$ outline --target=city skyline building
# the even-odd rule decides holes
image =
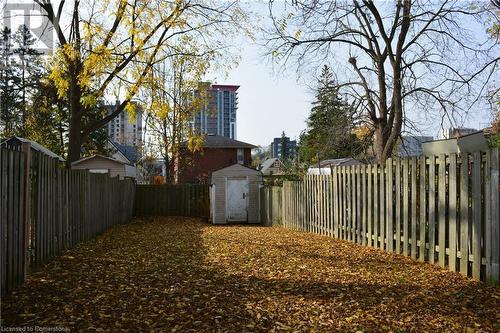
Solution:
[[[199,90],[195,92],[196,97],[200,97],[200,89],[207,89],[208,102],[204,105],[199,113],[193,116],[192,125],[192,129],[199,134],[216,135],[227,137],[233,139],[237,139],[237,125],[238,95],[237,91],[240,86],[236,85],[224,85],[212,84],[208,82],[202,82],[200,86]]]
[[[297,148],[297,144],[296,140],[292,140],[288,137],[283,135],[282,137],[274,138],[270,145],[271,157],[276,158],[287,159],[295,157]]]
[[[108,123],[107,130],[108,138],[113,141],[124,145],[128,145],[137,147],[142,145],[143,127],[143,119],[142,110],[138,104],[135,104],[136,112],[134,116],[123,110],[121,113]],[[109,114],[113,112],[119,104],[118,100],[114,105],[107,105],[107,113]]]

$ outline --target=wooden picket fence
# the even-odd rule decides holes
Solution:
[[[282,201],[274,200],[273,205],[281,205],[283,227],[326,235],[409,256],[415,259],[437,264],[467,276],[495,283],[499,282],[500,233],[499,210],[499,159],[498,148],[490,151],[459,155],[455,154],[416,158],[390,159],[384,164],[338,167],[333,169],[332,175],[307,176],[301,181],[286,181],[282,186]],[[265,192],[277,190],[267,188]]]
[[[205,184],[169,184],[167,185],[136,185],[135,207],[134,211],[136,216],[182,216],[210,218],[210,208],[209,185]]]
[[[1,250],[0,258],[1,292],[2,296],[13,287],[23,282],[29,272],[36,269],[64,251],[83,241],[90,239],[113,225],[129,221],[133,214],[134,189],[135,183],[131,180],[122,180],[111,178],[106,174],[94,174],[81,170],[70,170],[63,168],[57,160],[41,153],[28,149],[29,153],[1,148],[1,180],[0,184],[1,210],[1,232],[0,236]]]

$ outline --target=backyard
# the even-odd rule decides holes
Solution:
[[[213,226],[196,218],[137,218],[130,223],[113,227],[92,241],[82,243],[51,261],[39,271],[30,275],[24,284],[13,289],[2,301],[2,326],[35,326],[68,328],[72,331],[93,330],[165,331],[193,332],[290,331],[341,331],[352,332],[389,331],[398,332],[447,331],[486,332],[500,330],[500,288],[472,280],[429,264],[417,262],[409,258],[327,237],[280,228],[238,225],[228,226]]]

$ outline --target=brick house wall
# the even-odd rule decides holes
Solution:
[[[218,170],[237,163],[237,148],[205,148],[200,152],[193,153],[184,148],[180,154],[184,160],[184,168],[180,170],[179,179],[178,181],[182,183],[208,183],[211,172]],[[244,166],[251,167],[251,148],[243,148],[244,152]]]

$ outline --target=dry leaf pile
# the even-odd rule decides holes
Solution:
[[[29,277],[26,283],[12,291],[2,302],[2,323],[7,326],[56,326],[69,328],[73,331],[100,331],[253,332],[333,332],[370,332],[374,331],[413,332],[491,332],[500,330],[500,288],[473,281],[431,265],[419,263],[407,258],[321,236],[277,228],[250,226],[213,226],[191,218],[148,218],[111,229],[92,242],[88,242],[66,252]]]

